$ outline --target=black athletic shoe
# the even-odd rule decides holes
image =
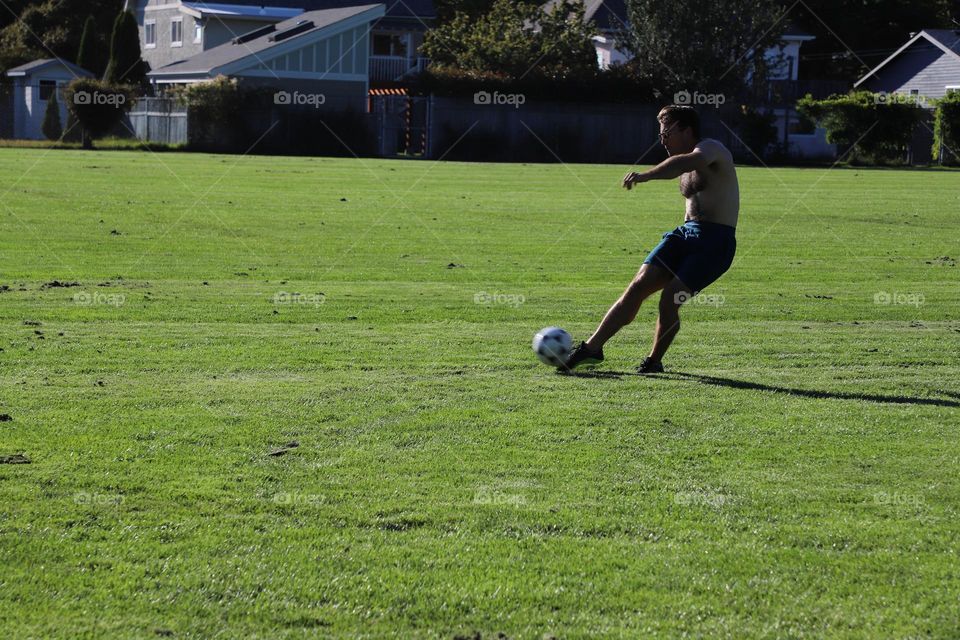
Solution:
[[[664,373],[664,369],[662,363],[658,361],[653,361],[648,357],[646,357],[636,372],[643,375],[648,374]]]
[[[557,369],[563,372],[569,371],[582,364],[598,364],[604,360],[604,356],[601,348],[598,352],[594,352],[589,349],[584,342],[581,342],[564,364]]]

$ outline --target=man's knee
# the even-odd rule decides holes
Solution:
[[[629,286],[626,295],[640,302],[652,295],[656,292],[663,289],[669,282],[666,275],[661,268],[648,264],[644,264],[638,272]]]
[[[681,306],[693,296],[689,288],[676,278],[672,284],[664,289],[661,295],[659,303],[660,314],[677,315]]]

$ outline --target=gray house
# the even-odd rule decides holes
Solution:
[[[855,83],[855,88],[864,89],[876,92],[897,93],[918,96],[918,100],[942,98],[949,90],[960,90],[960,31],[940,29],[926,29],[912,36],[904,45]]]
[[[43,139],[42,127],[49,99],[56,94],[59,106],[61,125],[66,126],[67,111],[63,93],[64,87],[76,78],[93,78],[92,73],[71,63],[55,59],[40,59],[8,70],[6,75],[13,80],[13,139]]]
[[[225,44],[244,34],[288,20],[310,11],[348,8],[364,4],[363,0],[231,0],[225,3],[182,0],[126,0],[125,6],[134,13],[140,28],[142,56],[154,71]],[[385,14],[368,26],[370,34],[366,44],[370,79],[374,81],[394,81],[411,72],[424,69],[426,61],[417,54],[425,31],[435,18],[436,14],[432,0],[385,0]]]
[[[296,103],[300,96],[331,108],[353,107],[363,111],[368,90],[368,45],[370,24],[384,16],[384,4],[375,4],[300,13],[296,17],[274,24],[269,24],[188,58],[151,71],[147,76],[154,85],[186,84],[208,80],[221,75],[236,78],[248,86],[268,86],[287,92],[286,96],[279,96],[278,100]]]

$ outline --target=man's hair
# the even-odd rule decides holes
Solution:
[[[658,114],[657,118],[659,122],[666,124],[674,124],[679,128],[691,128],[695,138],[701,139],[700,122],[699,115],[693,107],[685,105],[669,105],[662,108]]]

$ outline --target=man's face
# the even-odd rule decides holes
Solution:
[[[688,152],[687,146],[690,130],[688,129],[681,129],[676,122],[671,122],[660,122],[660,130],[659,137],[661,143],[667,151],[670,156]]]

